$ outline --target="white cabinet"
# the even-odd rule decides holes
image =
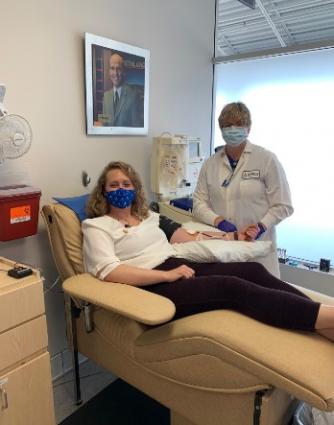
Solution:
[[[48,344],[42,281],[38,271],[34,270],[32,275],[21,279],[15,279],[8,276],[6,271],[14,266],[14,262],[0,257],[0,406],[0,425],[55,425],[55,421],[51,380],[50,361],[47,345]]]

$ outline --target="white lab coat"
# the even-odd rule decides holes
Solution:
[[[260,239],[272,241],[272,248],[267,257],[260,260],[272,274],[279,276],[279,270],[276,241],[275,225],[293,213],[289,186],[282,166],[274,154],[262,147],[251,143],[247,141],[245,148],[233,173],[224,148],[206,160],[202,167],[193,197],[194,201],[193,215],[202,222],[212,225],[218,216],[222,216],[227,220],[235,224],[238,229],[248,225],[260,222],[266,226],[267,230]],[[223,182],[230,179],[228,186],[223,187]]]

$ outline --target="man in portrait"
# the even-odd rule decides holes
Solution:
[[[109,67],[108,74],[113,87],[104,93],[103,100],[103,125],[106,126],[131,127],[143,127],[143,102],[140,98],[139,94],[135,87],[125,83],[125,70],[123,57],[117,53],[111,53],[109,60]]]

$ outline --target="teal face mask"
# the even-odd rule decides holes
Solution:
[[[248,129],[245,127],[240,127],[233,126],[229,127],[225,127],[221,129],[222,135],[223,138],[227,145],[233,146],[237,146],[239,145],[247,139],[248,133]]]

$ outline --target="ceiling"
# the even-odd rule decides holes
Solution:
[[[216,49],[216,58],[236,57],[252,55],[256,52],[276,50],[299,49],[303,46],[312,45],[334,45],[334,0],[257,0],[255,9],[250,8],[236,0],[217,0]]]

